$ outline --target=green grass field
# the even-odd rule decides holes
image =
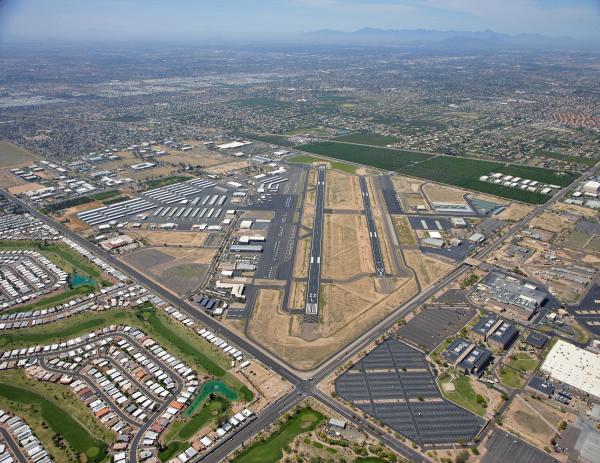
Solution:
[[[145,181],[144,184],[147,189],[152,189],[170,185],[192,179],[194,177],[187,175],[175,175],[173,176],[169,176],[156,179],[153,179]]]
[[[539,362],[535,359],[529,356],[527,353],[521,352],[522,353],[517,353],[510,356],[510,360],[509,365],[516,369],[521,371],[528,372],[533,371],[537,366]]]
[[[0,168],[13,167],[27,163],[37,162],[40,158],[28,151],[12,143],[5,141],[0,141]]]
[[[360,144],[367,145],[384,146],[395,143],[399,140],[394,137],[382,135],[376,133],[366,132],[356,132],[358,133],[353,133],[336,137],[334,139],[335,141]]]
[[[17,313],[43,309],[53,307],[81,296],[86,295],[95,291],[95,288],[87,285],[79,286],[78,287],[65,290],[58,293],[29,304],[5,311],[2,313]]]
[[[118,190],[112,189],[114,190],[108,190],[92,195],[91,196],[92,199],[100,201],[103,201],[107,199],[111,198],[115,196],[120,195],[120,191]]]
[[[517,371],[512,368],[504,366],[501,371],[501,381],[507,386],[513,388],[523,388],[524,382],[521,376]]]
[[[512,165],[489,161],[421,153],[416,152],[359,145],[353,145],[337,142],[323,142],[299,146],[298,149],[316,154],[370,166],[388,171],[392,170],[415,177],[439,182],[467,189],[533,204],[540,204],[545,202],[550,198],[545,195],[502,186],[480,181],[478,177],[494,172],[500,172],[507,175],[517,176],[564,187],[578,178],[578,174],[568,173],[561,175],[554,170],[526,166]]]
[[[294,163],[307,164],[312,164],[313,162],[324,161],[322,159],[308,155],[299,155],[288,158],[288,162]],[[352,174],[355,174],[357,167],[353,165],[345,163],[333,161],[328,161],[332,168],[335,169]]]
[[[309,144],[299,146],[298,149],[303,151],[365,165],[385,170],[397,170],[416,161],[423,161],[433,156],[427,154],[401,150],[361,145],[354,145],[337,142],[321,142],[317,143]]]
[[[440,388],[446,398],[471,411],[482,416],[486,413],[486,401],[480,396],[476,394],[472,387],[468,376],[462,376],[452,383],[455,387],[455,391],[444,391],[443,387]],[[440,385],[451,382],[449,375],[443,375],[439,377]]]
[[[43,419],[52,430],[63,437],[76,454],[85,454],[88,462],[92,463],[104,460],[106,453],[107,447],[106,443],[98,439],[93,435],[80,423],[69,414],[61,408],[60,403],[38,394],[32,391],[1,382],[0,376],[0,396],[12,402],[37,409]]]
[[[310,408],[304,408],[289,419],[275,432],[271,435],[263,442],[257,442],[238,455],[233,461],[236,463],[274,463],[279,461],[283,456],[282,449],[288,445],[299,435],[314,430],[322,422],[324,418],[322,414]]]
[[[177,455],[183,451],[187,449],[188,445],[187,443],[177,441],[170,444],[164,449],[159,452],[158,456],[161,462],[165,462],[173,458]]]
[[[260,141],[266,143],[290,147],[294,144],[288,140],[287,137],[281,135],[267,134],[261,134],[250,132],[234,131],[233,135],[243,138],[253,140]]]

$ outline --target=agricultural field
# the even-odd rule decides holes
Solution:
[[[395,137],[382,135],[376,133],[366,132],[359,132],[340,136],[334,138],[335,141],[357,144],[380,146],[384,146],[392,144],[398,141]]]
[[[6,141],[0,141],[0,168],[8,168],[21,166],[30,164],[39,160],[40,158],[28,151],[18,146]]]
[[[287,162],[293,163],[304,164],[312,164],[316,162],[321,163],[325,163],[329,165],[333,169],[339,170],[347,173],[354,174],[356,171],[357,167],[353,165],[340,162],[332,161],[327,160],[308,155],[298,155],[287,158]]]
[[[297,148],[303,151],[351,162],[370,166],[388,171],[393,170],[397,170],[416,161],[423,161],[430,158],[432,155],[410,151],[391,149],[361,145],[355,145],[333,142],[321,142],[310,144],[302,145]]]
[[[540,204],[549,199],[546,195],[506,187],[480,181],[478,177],[494,172],[502,172],[503,174],[517,176],[563,187],[568,185],[578,178],[578,174],[570,173],[562,175],[555,171],[548,169],[510,164],[509,165],[496,162],[430,154],[400,150],[331,142],[323,142],[298,146],[300,150],[370,166],[388,171],[393,170],[415,177],[436,181],[466,189],[534,204]]]

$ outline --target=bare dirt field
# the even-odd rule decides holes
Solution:
[[[8,168],[6,169],[0,169],[0,188],[7,188],[12,187],[18,185],[24,184],[24,182],[11,173]]]
[[[528,205],[520,203],[512,203],[504,210],[499,214],[496,217],[501,220],[514,221],[518,221],[520,220],[533,210],[533,206]]]
[[[13,168],[28,165],[41,159],[32,153],[14,144],[7,141],[0,141],[0,168]]]
[[[552,438],[558,433],[557,426],[562,421],[569,422],[573,422],[573,416],[567,413],[563,414],[552,407],[538,400],[533,399],[523,393],[515,397],[504,415],[503,420],[506,428],[511,430],[521,436],[526,440],[541,448],[546,446],[551,447],[550,442]]]
[[[322,277],[340,280],[345,280],[362,273],[370,273],[375,272],[365,216],[340,214],[333,215],[325,213],[324,218]]]
[[[196,149],[186,152],[172,151],[167,155],[157,158],[159,161],[173,165],[177,165],[181,163],[196,167],[208,167],[227,162],[230,158],[221,155],[207,150],[201,150],[196,148]]]
[[[177,171],[178,167],[169,166],[157,167],[140,171],[136,171],[128,169],[122,174],[128,177],[132,179],[132,180],[139,181],[152,179],[169,176]]]
[[[336,209],[363,210],[363,203],[359,182],[357,176],[347,174],[334,170],[328,170],[327,175],[325,197],[325,208]]]
[[[417,250],[406,250],[403,251],[407,266],[408,266],[414,270],[422,287],[426,287],[431,285],[446,273],[452,269],[452,265],[439,259],[424,254]]]
[[[284,380],[278,375],[269,370],[256,360],[254,360],[251,365],[241,371],[238,375],[253,386],[253,388],[259,392],[258,400],[253,404],[257,411],[260,410],[270,403],[279,398],[291,389],[291,384]]]
[[[92,202],[72,207],[65,209],[63,215],[57,215],[56,219],[61,220],[66,218],[70,221],[66,225],[72,230],[78,233],[84,234],[89,233],[92,231],[91,227],[87,224],[76,217],[78,213],[86,211],[100,207],[102,207],[102,203],[98,201],[92,201]]]
[[[30,191],[36,191],[45,188],[44,186],[37,183],[27,183],[19,185],[8,188],[9,193],[14,194],[18,194]]]
[[[292,282],[290,290],[290,294],[288,302],[288,308],[293,308],[297,309],[304,308],[306,301],[306,292],[307,284],[302,282]]]
[[[397,176],[393,176],[392,180],[396,190],[399,193],[420,193],[420,186],[425,182],[407,177]]]
[[[553,212],[548,211],[544,211],[542,214],[535,218],[530,222],[530,227],[535,227],[555,233],[565,230],[568,224],[568,220],[564,218]]]
[[[496,390],[487,387],[481,382],[477,380],[470,378],[470,383],[472,387],[476,394],[481,394],[486,400],[488,405],[487,412],[493,414],[503,403],[502,394]]]
[[[561,202],[557,202],[552,205],[551,210],[554,210],[563,212],[567,212],[572,214],[579,215],[585,217],[594,217],[597,213],[597,211],[593,209],[576,205],[566,204]]]
[[[309,258],[310,254],[311,246],[311,240],[310,236],[297,241],[297,249],[295,257],[293,277],[298,278],[306,278],[308,273]]]
[[[392,218],[394,225],[395,231],[399,242],[401,245],[405,245],[412,246],[416,245],[416,240],[412,229],[406,216],[395,216]]]
[[[202,246],[204,243],[209,233],[200,231],[197,232],[193,231],[168,231],[146,230],[137,230],[128,232],[132,237],[143,238],[149,246],[162,246],[166,244],[168,246],[178,246],[189,247]]]
[[[248,161],[244,160],[239,160],[228,163],[217,165],[205,169],[206,173],[219,174],[240,170],[247,167],[252,164]]]
[[[464,204],[465,202],[464,197],[465,191],[450,187],[433,183],[427,183],[423,185],[423,190],[430,202],[450,203],[457,204]]]
[[[184,295],[195,289],[202,281],[217,250],[208,249],[167,247],[154,248],[149,247],[121,257],[123,260],[167,289],[172,291],[179,295]]]

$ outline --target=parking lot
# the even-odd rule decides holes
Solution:
[[[400,336],[427,351],[430,352],[446,338],[457,333],[477,313],[474,309],[464,304],[438,304],[426,307],[413,318],[398,330]]]
[[[569,306],[568,309],[571,314],[591,332],[596,335],[600,335],[600,286],[594,285],[578,305],[574,306]]]
[[[378,346],[342,375],[336,379],[335,386],[337,394],[372,416],[419,445],[444,444],[464,441],[469,443],[484,425],[483,419],[443,398],[439,390],[423,353],[394,338],[389,338]]]
[[[554,463],[556,460],[546,453],[536,448],[515,436],[499,429],[494,429],[489,439],[486,444],[486,452],[480,463],[504,463],[508,461],[512,463]]]

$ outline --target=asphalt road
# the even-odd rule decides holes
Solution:
[[[21,463],[27,463],[28,460],[23,453],[22,449],[17,443],[9,432],[5,429],[0,427],[0,433],[2,436],[5,443],[11,451],[17,460]]]
[[[366,180],[364,176],[359,177],[367,223],[369,232],[372,251],[376,271],[376,275],[381,277],[385,276],[385,267],[382,255],[380,243],[377,234],[375,223],[372,212],[371,204]]]
[[[312,233],[311,250],[308,274],[307,291],[305,313],[305,321],[318,322],[320,317],[318,315],[319,307],[321,262],[322,244],[323,215],[324,203],[325,175],[326,170],[324,166],[319,166],[316,190],[316,195],[315,210]]]

